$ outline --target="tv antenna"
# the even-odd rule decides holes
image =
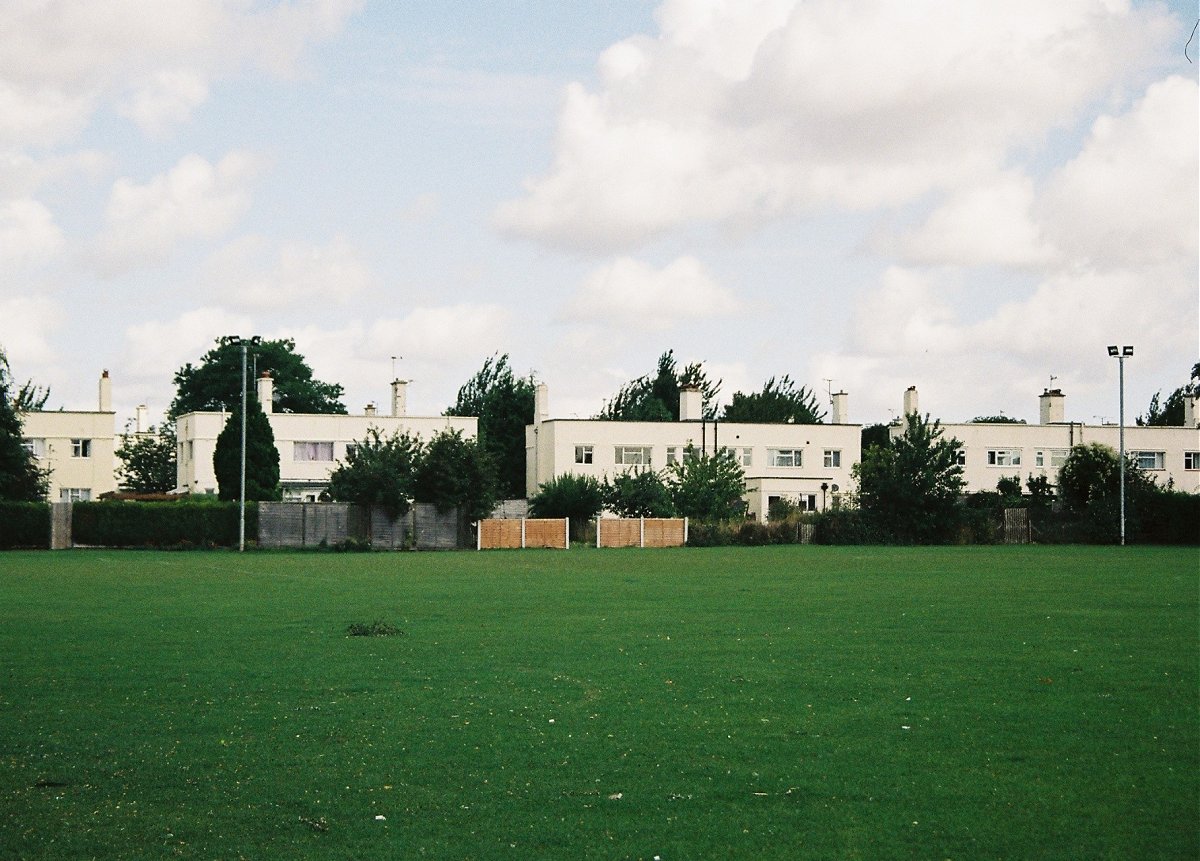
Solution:
[[[832,383],[836,380],[829,378],[823,378],[827,385],[827,393],[828,401],[832,406]]]
[[[397,379],[396,374],[396,359],[403,359],[403,356],[392,355],[391,358],[391,378],[393,381]]]

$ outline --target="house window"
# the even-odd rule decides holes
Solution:
[[[1018,449],[998,449],[994,450],[988,450],[988,466],[1008,467],[1021,465],[1021,451]]]
[[[824,450],[824,467],[829,468],[839,468],[841,465],[840,450]]]
[[[680,461],[680,449],[676,446],[670,446],[666,448],[666,462],[668,465],[676,463]]]
[[[802,450],[798,449],[769,449],[769,461],[771,466],[776,467],[798,467],[802,466]]]
[[[614,460],[617,465],[640,465],[647,466],[651,465],[651,456],[652,448],[648,446],[616,446]]]
[[[349,458],[353,456],[356,452],[358,448],[358,443],[346,443],[346,457]]]
[[[333,462],[333,442],[323,442],[295,441],[293,460],[300,462]]]
[[[45,456],[45,440],[40,438],[27,438],[22,440],[22,446],[29,455],[35,458],[40,459]]]
[[[67,502],[74,502],[89,501],[91,498],[91,490],[88,488],[62,488],[60,491],[60,501]]]
[[[1060,467],[1065,463],[1070,451],[1066,449],[1049,449],[1035,451],[1035,465],[1038,467]]]
[[[1185,451],[1184,456],[1184,470],[1200,470],[1200,451]]]
[[[592,464],[594,461],[594,447],[591,445],[577,445],[575,448],[575,464]]]
[[[739,464],[744,467],[751,467],[753,464],[753,449],[750,447],[743,447],[736,450]]]
[[[71,443],[72,447],[72,458],[90,458],[91,454],[91,439],[72,439]]]
[[[965,448],[961,448],[957,450],[956,463],[961,466],[965,466],[967,461]]]
[[[1145,470],[1164,470],[1165,452],[1159,451],[1135,451],[1130,453],[1134,461],[1139,468]]]

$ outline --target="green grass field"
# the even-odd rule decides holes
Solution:
[[[794,548],[331,555],[72,551],[0,554],[0,859],[555,858],[1194,859],[1200,855],[1200,555],[1193,549],[1050,547]],[[379,620],[401,629],[390,637],[348,637],[348,625]]]

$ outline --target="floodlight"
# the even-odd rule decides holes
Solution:
[[[1111,357],[1115,357],[1119,355],[1118,347],[1115,345],[1111,345],[1107,347],[1108,353]]]
[[[1122,357],[1130,357],[1134,354],[1134,350],[1132,346],[1124,346],[1122,349]]]

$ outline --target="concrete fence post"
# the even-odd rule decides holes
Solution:
[[[686,545],[688,540],[688,525],[689,523],[688,518],[684,517],[684,545]]]
[[[521,548],[524,549],[526,548],[526,519],[522,517],[521,522]]]
[[[602,546],[601,541],[601,517],[598,516],[596,519],[596,547],[599,548]]]
[[[564,518],[564,549],[570,549],[569,530],[569,518]]]
[[[645,516],[639,518],[639,547],[644,548],[645,546]]]

